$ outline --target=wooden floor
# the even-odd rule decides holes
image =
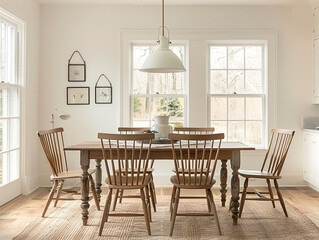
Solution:
[[[40,216],[44,207],[49,190],[46,188],[40,188],[27,196],[21,196],[0,208],[0,240],[10,239],[22,231],[31,221]],[[282,192],[286,201],[287,201],[298,209],[314,222],[319,228],[319,193],[309,188],[282,188]],[[157,188],[157,195],[171,195],[171,189],[169,188]],[[214,193],[216,201],[219,200],[219,189],[214,188]],[[266,190],[262,188],[255,189],[261,191]],[[229,197],[229,190],[228,192],[227,204]],[[103,189],[103,194],[107,191]]]

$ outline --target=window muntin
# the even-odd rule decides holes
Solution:
[[[150,73],[140,72],[139,70],[148,56],[154,49],[154,45],[132,45],[132,65],[131,98],[131,124],[135,127],[150,127],[153,123],[154,116],[159,115],[166,115],[170,116],[170,124],[177,126],[184,126],[186,117],[185,110],[186,99],[185,90],[185,73]],[[185,47],[182,45],[171,46],[172,51],[184,62],[185,56]]]
[[[231,141],[238,141],[258,147],[264,146],[265,126],[265,99],[264,74],[264,53],[264,46],[259,44],[253,45],[249,45],[211,45],[210,48],[209,90],[210,114],[209,118],[211,126],[215,127],[217,132],[224,132],[226,140]]]
[[[0,17],[0,186],[13,181],[19,177],[20,149],[20,92],[21,88],[18,76],[18,48],[19,44],[18,29],[16,25]]]

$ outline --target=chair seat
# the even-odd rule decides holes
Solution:
[[[109,178],[106,178],[105,183],[110,187],[108,188],[117,189],[140,189],[146,187],[151,181],[151,177],[149,176],[145,176],[145,179],[143,184],[142,181],[142,176],[140,175],[138,180],[138,184],[136,184],[137,178],[137,176],[134,176],[133,181],[134,186],[133,184],[132,186],[132,176],[127,176],[128,182],[126,186],[126,177],[122,176],[123,177],[117,176],[116,177],[116,185],[114,181],[114,176],[111,176],[112,185]],[[122,185],[120,185],[120,178],[122,178]]]
[[[263,171],[264,172],[259,171],[247,170],[239,170],[239,175],[244,177],[247,178],[254,178],[271,179],[279,179],[282,177],[280,176],[274,175],[271,173],[270,173]]]
[[[189,172],[189,169],[188,168],[184,168],[184,172],[187,173]],[[195,173],[195,169],[191,169],[190,171],[192,175],[193,174]],[[178,168],[179,173],[182,173],[183,172],[182,168]],[[207,168],[203,168],[203,173],[206,173],[207,172]],[[197,169],[197,170],[198,175],[201,171],[201,169]],[[171,171],[176,172],[175,168]]]
[[[76,178],[82,178],[82,170],[73,170],[66,172],[66,171],[59,173],[58,176],[51,175],[51,180],[65,179]],[[95,171],[95,169],[88,169],[88,174],[90,175],[94,173]]]
[[[154,172],[154,168],[147,168],[146,171],[146,173],[150,173]],[[134,168],[133,170],[134,173],[137,173],[138,172],[138,168]],[[140,173],[143,173],[144,172],[144,168],[141,168],[140,171]],[[132,171],[129,167],[128,171],[129,175]],[[122,171],[122,174],[125,173],[125,169],[120,170]],[[119,172],[119,170],[116,170],[116,172]]]
[[[192,183],[190,185],[189,182],[189,176],[185,176],[185,183],[187,184],[184,184],[182,175],[181,177],[180,175],[180,183],[178,183],[177,176],[175,175],[170,178],[171,183],[176,187],[180,188],[199,189],[208,189],[212,187],[216,182],[215,178],[214,180],[213,178],[212,184],[205,184],[205,177],[202,177],[201,181],[201,185],[199,185],[200,181],[200,177],[198,176],[196,176],[196,186],[195,183],[195,176],[191,176],[190,182]],[[208,180],[209,182],[210,177],[209,175],[207,182]]]

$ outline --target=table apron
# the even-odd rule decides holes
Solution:
[[[150,159],[159,160],[172,160],[173,158],[172,154],[172,150],[165,151],[161,150],[162,151],[152,151],[150,154]],[[219,154],[219,155],[218,159],[223,160],[230,160],[232,157],[232,150],[221,150]],[[89,159],[103,159],[103,155],[101,150],[89,150]],[[124,155],[124,151],[120,151],[120,156],[123,160],[125,153]],[[110,156],[109,151],[106,151],[106,156],[109,160]],[[113,158],[117,158],[117,154],[114,150],[113,154]],[[131,156],[131,152],[129,149],[127,152],[127,156]],[[138,158],[138,152],[135,153],[135,158]],[[192,159],[193,158],[196,157],[191,153],[190,155]],[[205,157],[207,158],[209,153],[209,151],[208,150]],[[215,150],[212,155],[213,159],[215,155]],[[184,155],[185,157],[185,152]]]

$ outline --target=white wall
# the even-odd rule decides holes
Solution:
[[[50,114],[55,106],[73,115],[69,121],[56,121],[65,128],[67,145],[73,144],[87,140],[96,140],[97,133],[103,131],[110,131],[115,132],[120,123],[120,88],[121,66],[121,46],[120,31],[130,29],[139,30],[148,29],[154,29],[154,41],[156,37],[156,29],[160,24],[160,6],[121,6],[99,5],[41,5],[40,83],[40,117],[39,128],[44,129],[49,128]],[[237,6],[167,6],[166,11],[166,25],[169,29],[200,30],[272,30],[278,31],[277,48],[277,127],[295,129],[297,132],[289,154],[283,174],[285,176],[282,183],[286,185],[304,185],[302,178],[302,147],[301,118],[305,115],[316,115],[319,106],[311,106],[312,82],[312,19],[311,8],[306,6],[291,7],[287,6],[279,6],[273,7],[265,6],[259,7]],[[87,63],[87,83],[67,83],[67,62],[73,50],[80,50]],[[113,105],[94,105],[94,85],[100,73],[105,73],[113,83]],[[91,86],[91,106],[66,106],[66,86]],[[256,169],[260,167],[262,159],[257,151],[242,157],[242,168]],[[39,160],[41,185],[48,184],[49,168],[42,153]],[[157,180],[162,174],[163,183],[169,183],[170,168],[159,167]],[[73,161],[72,166],[79,167],[79,154],[69,154]],[[197,85],[193,83],[199,80],[198,91],[205,83],[205,79],[190,78],[193,87]],[[201,69],[196,60],[190,59],[190,67]],[[190,118],[190,125],[201,122],[199,118]],[[197,116],[206,116],[205,109],[201,109]],[[197,99],[204,99],[199,94]]]
[[[0,3],[0,7],[11,13],[26,22],[26,66],[25,91],[26,95],[22,97],[26,107],[22,114],[25,126],[25,144],[23,148],[24,153],[24,157],[22,169],[22,177],[24,181],[22,188],[22,193],[27,194],[39,186],[38,175],[40,170],[38,166],[39,152],[40,152],[39,143],[36,134],[38,127],[38,121],[39,113],[38,109],[39,95],[39,80],[38,76],[39,62],[39,38],[40,8],[38,2],[35,0],[2,0]]]

